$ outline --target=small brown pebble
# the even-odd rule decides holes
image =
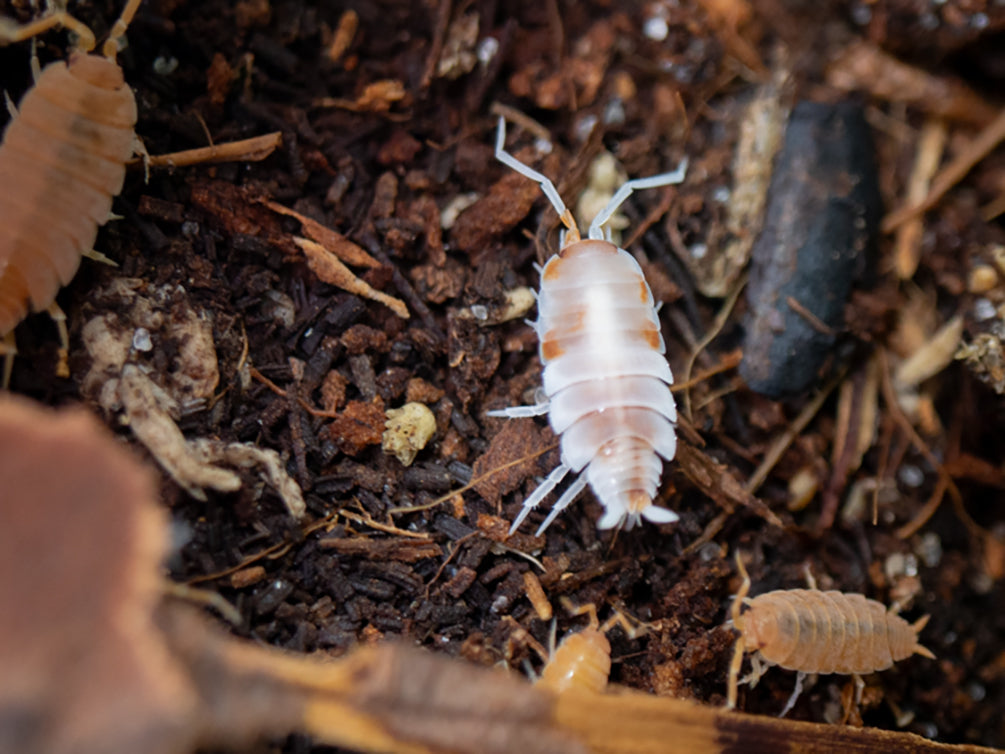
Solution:
[[[358,355],[369,352],[376,352],[383,351],[387,342],[387,333],[362,324],[357,324],[348,328],[342,335],[340,340],[350,355]]]
[[[379,149],[377,160],[382,165],[389,165],[410,162],[422,148],[422,143],[416,139],[403,129],[396,129],[391,135],[390,139]]]
[[[327,428],[330,438],[343,453],[352,456],[358,455],[367,446],[381,444],[386,419],[382,402],[379,398],[372,402],[350,401],[344,410]]]
[[[457,573],[444,585],[443,590],[445,592],[455,599],[460,598],[474,582],[477,577],[477,572],[469,567],[465,566],[458,569]]]
[[[259,566],[252,566],[240,570],[232,574],[230,578],[230,584],[232,588],[239,589],[244,588],[260,582],[266,575],[265,567]]]
[[[407,384],[406,391],[406,403],[417,402],[428,404],[434,403],[440,400],[444,395],[444,391],[434,386],[428,382],[420,378],[411,378]]]

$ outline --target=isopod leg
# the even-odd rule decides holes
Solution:
[[[90,250],[83,252],[82,256],[90,259],[96,262],[113,267],[119,267],[118,263],[104,254],[91,248]]]
[[[738,571],[743,579],[740,589],[734,597],[731,609],[731,615],[733,626],[740,634],[737,639],[729,671],[727,693],[727,708],[732,710],[736,707],[739,673],[742,666],[745,645],[744,643],[740,608],[743,601],[749,592],[751,584],[749,576],[742,562],[739,549],[735,555]],[[756,661],[756,655],[752,657],[752,662]]]
[[[727,691],[727,709],[735,709],[737,701],[738,691],[738,680],[739,672],[741,668],[744,654],[744,647],[741,639],[738,638],[734,648],[734,652],[729,671],[729,675]]]
[[[3,339],[0,343],[0,354],[3,358],[2,382],[0,382],[0,389],[4,390],[8,389],[12,372],[13,364],[17,351],[15,339],[13,331],[3,337]]]
[[[114,59],[119,51],[119,44],[140,5],[143,0],[129,0],[123,10],[119,18],[113,26],[103,46],[102,51],[103,55],[107,58]]]
[[[586,475],[581,473],[563,493],[559,499],[554,505],[548,516],[538,529],[535,536],[540,536],[563,510],[570,505],[583,490],[587,483]]]
[[[842,725],[848,724],[851,719],[853,724],[861,725],[860,705],[865,683],[861,676],[853,673],[852,678],[854,685],[854,697],[846,706],[843,712]],[[847,697],[843,692],[842,697],[847,702]]]
[[[77,48],[82,51],[88,52],[94,48],[95,42],[94,34],[87,26],[64,11],[57,11],[24,25],[20,26],[6,19],[0,19],[0,44],[6,44],[15,43],[29,39],[58,26],[65,28],[77,35]]]
[[[11,120],[18,118],[18,112],[17,107],[6,90],[4,90],[4,99],[6,108]]]
[[[804,564],[804,574],[808,590],[818,590],[818,584],[812,572],[810,564],[808,562]]]
[[[594,630],[598,630],[605,632],[615,624],[601,628],[598,617],[597,606],[593,603],[586,603],[576,607],[568,597],[563,596],[559,598],[563,607],[570,616],[577,617],[583,615],[587,615],[589,620],[588,628]]]
[[[513,169],[522,175],[538,183],[544,193],[564,224],[569,230],[568,238],[570,243],[580,240],[580,234],[571,213],[565,205],[552,181],[542,174],[521,162],[505,151],[505,118],[499,117],[495,154],[496,159]]]
[[[564,463],[560,463],[531,494],[524,502],[522,510],[514,521],[509,531],[510,535],[514,533],[533,509],[558,485],[570,469]]]
[[[800,671],[797,673],[795,685],[793,692],[778,717],[783,718],[790,712],[800,695],[803,689],[803,686],[807,673]]]
[[[589,228],[588,237],[595,240],[604,240],[603,227],[635,190],[639,190],[681,183],[686,175],[688,160],[684,157],[674,171],[645,178],[631,180],[622,185],[601,212],[595,216]]]
[[[751,654],[751,673],[743,679],[740,683],[749,684],[751,688],[754,688],[766,671],[767,666],[761,663],[759,654]]]
[[[37,39],[32,37],[31,44],[30,69],[32,74],[32,80],[36,85],[41,75],[41,64],[37,54]]]
[[[68,357],[69,343],[68,332],[66,324],[66,315],[54,301],[47,309],[47,312],[57,328],[60,344],[58,355],[58,362],[56,368],[56,375],[62,378],[68,378],[70,375],[68,365]]]
[[[546,414],[548,412],[550,404],[546,402],[530,406],[521,406],[511,407],[486,412],[486,416],[509,418],[525,418],[534,417]]]
[[[912,624],[911,623],[911,628],[917,637],[920,632],[927,624],[930,618],[930,615],[924,615]],[[913,648],[913,653],[932,659],[936,659],[935,655],[927,648],[916,641]]]

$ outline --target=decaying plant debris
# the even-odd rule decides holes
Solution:
[[[558,707],[566,714],[633,720],[674,696],[693,714],[734,725],[745,743],[802,740],[800,729],[720,713],[734,634],[723,624],[739,581],[730,558],[736,548],[752,554],[751,579],[764,590],[802,586],[807,565],[823,587],[857,593],[933,616],[922,637],[939,660],[912,659],[867,682],[861,709],[865,732],[831,728],[834,742],[915,733],[945,743],[1005,747],[1000,711],[1005,703],[1005,533],[999,391],[1005,386],[1002,117],[995,81],[1005,10],[993,3],[949,1],[920,9],[899,0],[813,9],[758,0],[610,3],[310,3],[303,0],[144,0],[119,59],[141,108],[137,130],[151,155],[177,153],[279,131],[282,142],[266,160],[132,171],[97,246],[118,268],[88,262],[59,299],[71,329],[70,379],[55,375],[59,339],[44,316],[21,325],[11,389],[54,405],[83,401],[161,471],[158,496],[180,535],[170,577],[219,593],[243,618],[230,633],[285,650],[351,658],[352,649],[396,638],[484,666],[539,667],[534,645],[548,644],[547,603],[596,604],[602,621],[618,609],[649,628],[635,639],[612,630],[613,684],[652,696]],[[660,503],[682,514],[677,524],[614,534],[597,533],[598,505],[587,495],[541,537],[504,535],[523,498],[557,461],[556,439],[543,423],[487,419],[485,410],[531,402],[541,381],[536,338],[521,321],[541,264],[557,242],[558,221],[532,184],[492,161],[492,133],[498,113],[506,112],[514,155],[551,176],[568,204],[575,207],[599,155],[609,153],[625,176],[645,177],[691,159],[685,184],[631,198],[621,242],[640,257],[661,311],[681,412],[682,461],[666,466]],[[838,326],[834,375],[781,403],[752,393],[737,375],[747,305],[736,269],[701,263],[744,240],[732,206],[737,150],[751,101],[779,81],[779,110],[798,100],[860,102],[872,132],[884,212],[875,279],[856,285]],[[142,377],[189,476],[140,443],[121,393],[126,375]],[[412,402],[428,407],[436,428],[408,465],[383,448],[389,413]],[[791,716],[817,724],[840,720],[845,681],[826,675],[808,685]],[[0,81],[15,101],[31,82],[28,44],[0,48]],[[783,672],[740,694],[747,712],[776,714],[793,688]],[[120,10],[117,0],[68,4],[99,35]],[[303,238],[339,261],[338,281],[310,265]],[[38,40],[42,64],[65,54],[66,36],[53,32]],[[223,451],[252,447],[272,460],[251,467]],[[31,3],[0,2],[2,15],[26,22]],[[586,622],[555,608],[560,635]],[[313,744],[274,738],[276,749],[300,750]],[[302,517],[287,495],[301,492]]]

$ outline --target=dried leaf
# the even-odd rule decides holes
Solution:
[[[305,253],[310,269],[324,282],[365,298],[384,304],[398,316],[407,320],[410,316],[404,302],[374,289],[368,284],[353,274],[335,254],[320,244],[305,238],[294,237],[295,244]]]
[[[301,224],[303,231],[309,238],[322,246],[348,264],[372,268],[379,268],[382,264],[375,259],[359,246],[338,232],[310,218],[284,206],[269,200],[262,200],[263,204],[278,213],[297,219]]]

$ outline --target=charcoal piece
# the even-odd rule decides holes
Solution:
[[[749,304],[741,375],[753,390],[773,398],[800,393],[813,384],[840,334],[852,285],[867,270],[877,232],[881,209],[871,137],[860,107],[851,103],[829,104],[801,102],[792,111],[783,147],[776,158],[762,231],[753,248],[747,296]]]

